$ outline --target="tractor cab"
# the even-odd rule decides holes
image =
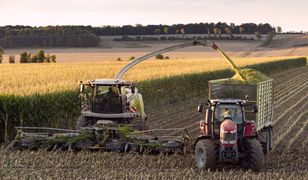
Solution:
[[[248,111],[246,110],[245,112],[245,107],[249,107],[250,106],[245,100],[237,99],[216,99],[214,100],[208,100],[208,106],[206,109],[205,116],[205,120],[200,121],[200,126],[201,130],[205,133],[202,134],[207,135],[212,137],[215,139],[219,139],[221,132],[222,128],[221,130],[222,123],[226,120],[232,121],[236,127],[237,131],[236,133],[240,135],[241,138],[244,134],[244,128],[247,124],[254,123],[250,121],[247,121],[245,115]],[[205,103],[201,103],[201,104],[198,108],[198,112],[203,112],[204,106]],[[252,108],[251,113],[256,113],[257,111],[257,107],[255,106],[251,106]]]
[[[214,137],[218,137],[220,136],[221,124],[226,120],[231,120],[237,127],[237,134],[242,134],[239,132],[242,132],[245,119],[244,110],[242,105],[246,102],[242,100],[213,100],[211,103],[213,107],[213,123]]]

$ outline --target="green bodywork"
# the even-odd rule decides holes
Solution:
[[[143,118],[141,119],[145,118],[144,102],[143,101],[142,95],[138,93],[139,94],[137,94],[131,98],[130,103],[132,107],[136,108],[136,113],[138,113],[139,117]]]
[[[42,149],[53,150],[58,149],[79,150],[84,149],[101,150],[111,150],[126,151],[125,148],[130,146],[135,148],[130,150],[145,152],[159,152],[164,150],[164,144],[169,140],[162,139],[158,136],[153,136],[145,135],[150,132],[147,132],[134,130],[131,126],[122,124],[121,126],[120,124],[102,125],[98,124],[97,126],[83,129],[73,132],[65,132],[57,133],[53,133],[46,131],[40,131],[40,133],[31,133],[23,132],[22,129],[18,131],[18,133],[14,140],[11,144],[11,148],[20,149],[28,149],[32,150],[37,149]],[[179,144],[176,146],[174,150],[183,148],[184,139],[178,139]]]

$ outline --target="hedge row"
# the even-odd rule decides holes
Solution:
[[[28,96],[0,95],[0,142],[8,142],[14,137],[15,131],[14,126],[40,126],[66,128],[74,128],[76,120],[80,113],[80,104],[78,96],[78,90],[73,90],[64,92],[44,94],[42,95],[36,94]],[[230,77],[234,74],[231,70],[219,70],[219,71],[182,75],[140,82],[137,84],[138,90],[142,92],[146,106],[146,110],[150,111],[154,107],[166,104],[175,103],[182,100],[188,99],[192,97],[201,97],[205,98],[207,95],[207,84],[208,80]],[[284,60],[248,66],[249,67],[262,72],[268,74],[287,69],[306,65],[306,58],[297,58],[295,59]]]

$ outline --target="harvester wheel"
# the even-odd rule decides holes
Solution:
[[[82,127],[86,127],[94,125],[92,120],[82,115],[80,117],[79,115],[76,125],[76,129],[80,129]]]
[[[149,129],[147,124],[147,120],[145,120],[147,119],[143,120],[139,118],[135,118],[134,120],[133,118],[132,124],[134,124],[134,129],[141,131],[144,131]]]
[[[217,160],[217,155],[216,148],[214,142],[208,139],[201,139],[196,143],[195,150],[195,158],[196,164],[199,169],[203,169],[207,168],[214,169],[216,168]]]
[[[243,141],[244,149],[245,153],[246,151],[246,157],[241,159],[240,162],[242,167],[247,169],[249,168],[255,171],[260,171],[262,168],[264,164],[264,155],[262,147],[260,143],[257,139],[246,139]]]

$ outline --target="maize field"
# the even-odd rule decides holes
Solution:
[[[61,92],[67,90],[73,90],[78,88],[78,85],[81,80],[85,81],[95,79],[113,79],[120,69],[126,65],[129,61],[104,61],[100,62],[78,62],[49,64],[1,64],[0,69],[0,94],[17,95],[23,95],[42,94],[54,92]],[[127,73],[123,78],[123,79],[135,82],[146,81],[153,79],[159,79],[177,75],[201,73],[202,72],[210,72],[229,68],[229,64],[222,58],[209,58],[207,59],[192,59],[160,60],[153,60],[142,62]],[[237,65],[244,66],[290,59],[290,57],[268,57],[266,58],[239,58],[234,60]]]

